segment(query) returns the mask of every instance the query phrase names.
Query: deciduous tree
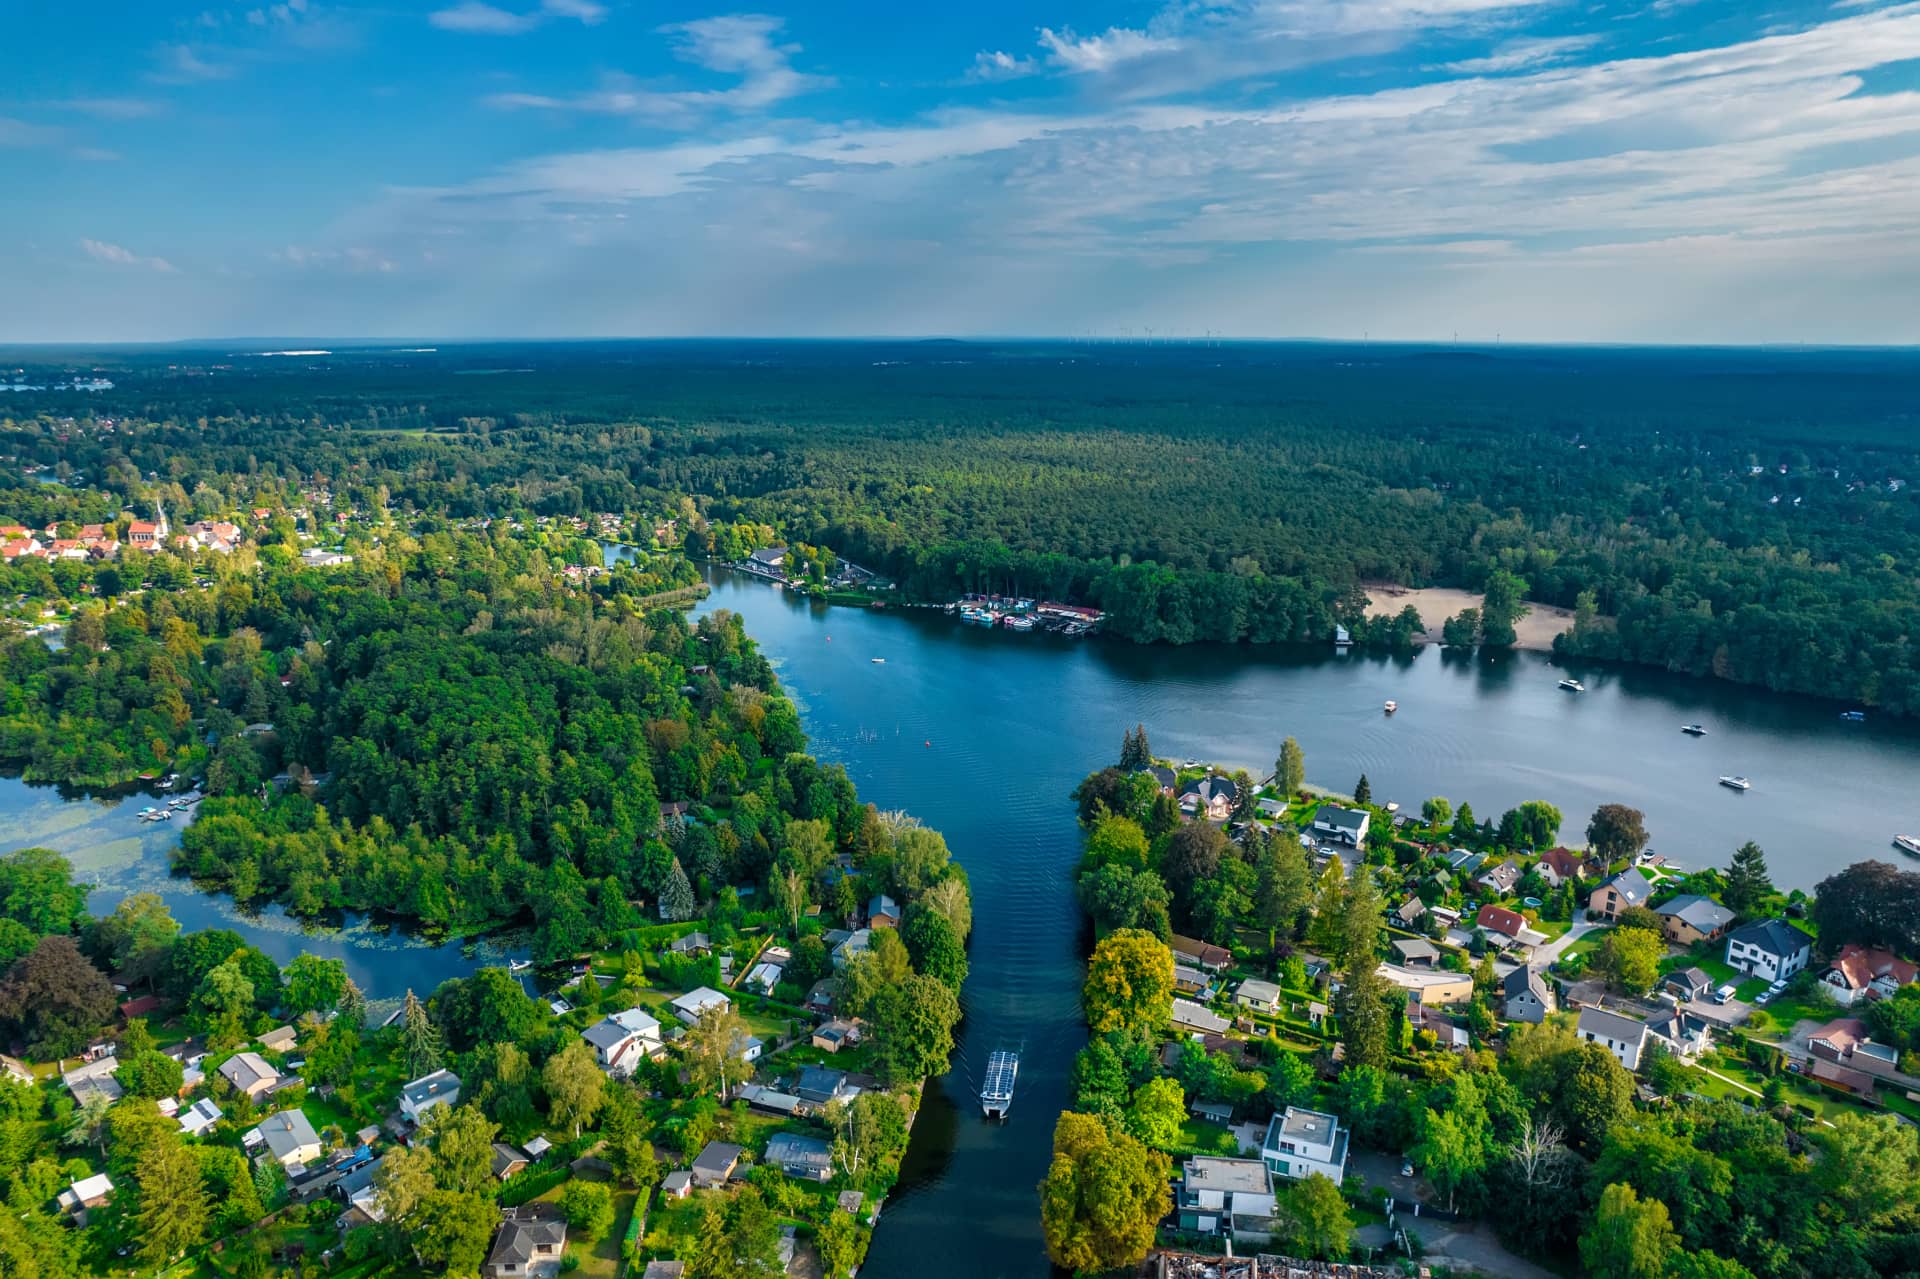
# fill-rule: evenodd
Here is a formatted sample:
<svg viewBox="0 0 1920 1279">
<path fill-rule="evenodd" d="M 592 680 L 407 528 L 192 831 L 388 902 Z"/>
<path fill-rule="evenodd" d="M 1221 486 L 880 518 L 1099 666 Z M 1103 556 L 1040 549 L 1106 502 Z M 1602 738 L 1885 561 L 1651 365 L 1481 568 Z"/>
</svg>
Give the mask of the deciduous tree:
<svg viewBox="0 0 1920 1279">
<path fill-rule="evenodd" d="M 1093 1117 L 1066 1111 L 1056 1123 L 1052 1161 L 1041 1187 L 1043 1229 L 1049 1255 L 1056 1265 L 1078 1272 L 1102 1272 L 1136 1266 L 1153 1244 L 1156 1226 L 1170 1209 L 1169 1161 L 1129 1134 Z"/>
<path fill-rule="evenodd" d="M 1166 1026 L 1173 993 L 1173 957 L 1167 945 L 1151 934 L 1137 929 L 1121 929 L 1098 941 L 1089 963 L 1083 999 L 1089 1026 L 1096 1035 L 1113 1030 L 1152 1032 Z"/>
</svg>

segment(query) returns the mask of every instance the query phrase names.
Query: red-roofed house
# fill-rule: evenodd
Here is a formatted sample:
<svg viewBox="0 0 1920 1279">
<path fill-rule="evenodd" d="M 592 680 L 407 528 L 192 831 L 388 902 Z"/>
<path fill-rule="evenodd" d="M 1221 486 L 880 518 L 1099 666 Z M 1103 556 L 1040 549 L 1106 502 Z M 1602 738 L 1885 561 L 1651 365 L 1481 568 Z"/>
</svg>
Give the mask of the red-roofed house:
<svg viewBox="0 0 1920 1279">
<path fill-rule="evenodd" d="M 128 542 L 137 548 L 145 550 L 156 550 L 163 544 L 165 533 L 164 525 L 146 521 L 134 521 L 129 524 Z"/>
<path fill-rule="evenodd" d="M 1520 942 L 1527 935 L 1538 937 L 1538 933 L 1530 933 L 1525 918 L 1517 912 L 1492 905 L 1485 905 L 1479 911 L 1475 920 L 1476 927 L 1491 937 L 1499 939 L 1504 943 Z"/>
<path fill-rule="evenodd" d="M 1920 975 L 1920 967 L 1883 949 L 1870 949 L 1851 944 L 1843 948 L 1821 980 L 1829 987 L 1836 1002 L 1849 1007 L 1861 998 L 1872 999 L 1890 997 L 1902 986 L 1914 983 Z"/>
</svg>

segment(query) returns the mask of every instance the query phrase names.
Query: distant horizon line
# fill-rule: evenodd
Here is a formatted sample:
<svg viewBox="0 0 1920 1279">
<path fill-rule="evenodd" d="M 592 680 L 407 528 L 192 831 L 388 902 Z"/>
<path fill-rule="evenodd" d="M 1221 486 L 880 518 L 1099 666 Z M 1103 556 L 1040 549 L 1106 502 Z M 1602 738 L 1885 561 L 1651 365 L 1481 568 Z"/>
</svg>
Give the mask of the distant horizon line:
<svg viewBox="0 0 1920 1279">
<path fill-rule="evenodd" d="M 1062 344 L 1093 347 L 1178 347 L 1298 345 L 1456 348 L 1477 350 L 1578 348 L 1591 349 L 1789 351 L 1920 351 L 1920 342 L 1810 341 L 1639 341 L 1620 339 L 1544 339 L 1538 340 L 1295 336 L 1159 335 L 1149 338 L 1131 335 L 1041 334 L 960 335 L 930 333 L 914 335 L 584 335 L 553 337 L 507 336 L 434 337 L 414 335 L 346 337 L 299 335 L 251 335 L 133 340 L 0 340 L 0 351 L 65 349 L 142 350 L 284 345 L 284 350 L 237 351 L 233 354 L 263 357 L 320 357 L 350 351 L 384 350 L 394 354 L 435 354 L 438 347 L 521 345 L 762 343 L 813 344 Z"/>
</svg>

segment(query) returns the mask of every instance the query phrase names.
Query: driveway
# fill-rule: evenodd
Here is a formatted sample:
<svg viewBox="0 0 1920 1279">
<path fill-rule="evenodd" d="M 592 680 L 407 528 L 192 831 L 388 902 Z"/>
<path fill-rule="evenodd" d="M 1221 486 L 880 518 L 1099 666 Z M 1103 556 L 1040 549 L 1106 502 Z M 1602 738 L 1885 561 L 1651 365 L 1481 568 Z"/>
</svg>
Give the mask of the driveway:
<svg viewBox="0 0 1920 1279">
<path fill-rule="evenodd" d="M 1534 967 L 1546 967 L 1557 961 L 1569 947 L 1589 932 L 1609 926 L 1607 921 L 1591 921 L 1582 917 L 1573 921 L 1567 932 L 1557 939 L 1533 951 L 1529 964 Z"/>
</svg>

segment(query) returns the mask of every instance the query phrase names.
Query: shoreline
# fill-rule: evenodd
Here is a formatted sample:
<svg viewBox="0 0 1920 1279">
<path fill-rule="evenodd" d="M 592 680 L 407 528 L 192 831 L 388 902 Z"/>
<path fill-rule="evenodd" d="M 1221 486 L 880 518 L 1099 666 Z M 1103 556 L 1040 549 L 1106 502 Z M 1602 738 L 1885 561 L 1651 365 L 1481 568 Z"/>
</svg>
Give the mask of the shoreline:
<svg viewBox="0 0 1920 1279">
<path fill-rule="evenodd" d="M 1387 583 L 1368 582 L 1360 584 L 1368 599 L 1366 612 L 1369 617 L 1396 615 L 1409 604 L 1415 607 L 1427 629 L 1425 634 L 1415 637 L 1416 646 L 1440 644 L 1441 631 L 1445 621 L 1465 608 L 1480 608 L 1484 598 L 1482 594 L 1456 588 L 1436 587 L 1410 588 Z M 1573 610 L 1526 600 L 1527 613 L 1516 624 L 1516 650 L 1552 653 L 1554 638 L 1573 629 Z"/>
</svg>

